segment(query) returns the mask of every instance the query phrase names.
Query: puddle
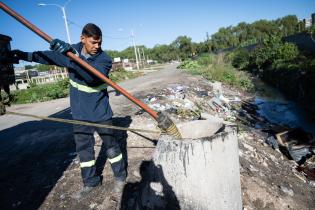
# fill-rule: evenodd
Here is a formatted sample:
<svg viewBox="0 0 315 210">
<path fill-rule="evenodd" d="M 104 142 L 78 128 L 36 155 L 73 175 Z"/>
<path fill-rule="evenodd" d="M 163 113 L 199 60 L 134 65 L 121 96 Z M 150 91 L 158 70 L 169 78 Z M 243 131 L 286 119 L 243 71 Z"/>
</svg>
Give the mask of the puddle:
<svg viewBox="0 0 315 210">
<path fill-rule="evenodd" d="M 279 124 L 279 125 L 288 126 L 293 128 L 300 127 L 309 132 L 315 135 L 315 121 L 310 114 L 297 105 L 295 102 L 285 99 L 285 97 L 275 89 L 265 84 L 260 83 L 259 85 L 264 87 L 264 93 L 258 92 L 257 91 L 257 95 L 255 99 L 255 103 L 259 109 L 257 110 L 260 115 L 264 117 L 272 123 Z M 267 92 L 273 94 L 264 94 Z"/>
</svg>

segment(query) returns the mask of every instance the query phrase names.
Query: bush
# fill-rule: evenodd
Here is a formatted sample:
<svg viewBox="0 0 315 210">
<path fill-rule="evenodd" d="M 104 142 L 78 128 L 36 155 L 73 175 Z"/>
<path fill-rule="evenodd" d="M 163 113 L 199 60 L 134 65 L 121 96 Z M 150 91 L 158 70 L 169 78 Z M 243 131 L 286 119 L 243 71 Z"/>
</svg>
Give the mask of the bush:
<svg viewBox="0 0 315 210">
<path fill-rule="evenodd" d="M 214 56 L 211 54 L 204 54 L 200 56 L 199 56 L 197 60 L 197 64 L 200 66 L 207 66 L 213 63 Z"/>
<path fill-rule="evenodd" d="M 253 90 L 253 85 L 251 79 L 247 73 L 236 70 L 230 63 L 226 63 L 222 55 L 210 55 L 206 56 L 202 56 L 195 61 L 189 61 L 183 62 L 180 68 L 184 69 L 188 72 L 194 75 L 200 75 L 207 79 L 211 81 L 219 81 L 237 88 L 245 90 Z"/>
<path fill-rule="evenodd" d="M 296 45 L 291 43 L 286 43 L 282 44 L 277 48 L 275 56 L 275 60 L 274 61 L 280 60 L 286 62 L 294 61 L 297 57 L 299 55 L 299 51 Z"/>
<path fill-rule="evenodd" d="M 21 90 L 17 90 L 12 92 L 12 102 L 16 104 L 31 103 L 38 102 L 47 101 L 60 98 L 67 97 L 68 95 L 69 79 L 65 79 L 55 83 L 49 84 L 31 86 L 29 89 Z"/>
<path fill-rule="evenodd" d="M 248 51 L 241 49 L 236 51 L 235 51 L 232 56 L 232 66 L 239 69 L 245 69 L 249 64 L 249 55 Z"/>
<path fill-rule="evenodd" d="M 178 67 L 178 68 L 185 69 L 191 69 L 189 70 L 197 69 L 201 67 L 198 63 L 198 61 L 186 60 L 187 61 L 183 61 Z"/>
</svg>

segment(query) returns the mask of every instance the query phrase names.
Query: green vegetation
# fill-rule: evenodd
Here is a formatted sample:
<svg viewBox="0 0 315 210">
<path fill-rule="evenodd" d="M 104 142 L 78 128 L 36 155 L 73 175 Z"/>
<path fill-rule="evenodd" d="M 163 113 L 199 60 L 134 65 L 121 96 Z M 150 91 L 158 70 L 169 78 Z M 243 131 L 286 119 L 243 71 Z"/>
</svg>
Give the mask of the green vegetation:
<svg viewBox="0 0 315 210">
<path fill-rule="evenodd" d="M 200 75 L 207 79 L 211 81 L 219 81 L 229 85 L 240 89 L 249 91 L 253 89 L 253 85 L 251 80 L 249 76 L 246 72 L 239 71 L 232 66 L 227 56 L 210 54 L 211 55 L 203 55 L 199 57 L 195 60 L 188 60 L 182 63 L 179 68 L 183 69 L 188 72 L 195 75 Z"/>
<path fill-rule="evenodd" d="M 32 103 L 46 101 L 66 97 L 68 96 L 69 79 L 64 79 L 66 80 L 62 80 L 55 83 L 40 85 L 32 85 L 29 89 L 13 91 L 12 94 L 12 103 L 17 104 Z"/>
<path fill-rule="evenodd" d="M 143 46 L 138 46 L 141 50 L 143 49 L 146 56 L 150 59 L 156 60 L 159 62 L 168 62 L 172 60 L 180 60 L 182 61 L 193 58 L 197 55 L 204 53 L 213 53 L 224 49 L 242 47 L 263 42 L 267 38 L 271 36 L 284 37 L 306 30 L 303 23 L 299 21 L 295 15 L 290 15 L 274 20 L 259 20 L 252 23 L 248 23 L 242 22 L 235 26 L 222 27 L 215 33 L 210 36 L 207 33 L 206 40 L 203 42 L 197 43 L 193 42 L 191 38 L 186 36 L 178 36 L 173 42 L 168 45 L 157 45 L 150 49 Z M 129 47 L 124 50 L 119 52 L 117 51 L 106 51 L 112 57 L 120 57 L 124 58 L 135 59 L 133 47 Z M 311 31 L 315 31 L 315 25 L 314 29 Z"/>
<path fill-rule="evenodd" d="M 207 33 L 205 41 L 198 43 L 192 42 L 191 38 L 184 36 L 180 36 L 168 45 L 157 45 L 151 49 L 141 46 L 149 58 L 162 62 L 167 62 L 173 60 L 178 60 L 182 61 L 181 67 L 194 74 L 198 74 L 208 79 L 220 81 L 230 85 L 244 89 L 251 89 L 253 86 L 247 74 L 248 73 L 256 75 L 286 93 L 289 97 L 303 102 L 315 112 L 315 99 L 314 95 L 315 91 L 315 60 L 314 53 L 301 51 L 294 44 L 284 42 L 282 38 L 302 32 L 306 32 L 311 35 L 312 39 L 315 40 L 315 25 L 309 28 L 305 28 L 305 24 L 294 15 L 289 15 L 284 17 L 273 20 L 258 20 L 252 23 L 241 22 L 235 26 L 222 27 L 215 33 L 210 36 Z M 115 51 L 115 57 L 134 58 L 132 47 L 120 52 Z M 206 58 L 203 54 L 219 53 L 223 51 L 226 55 L 222 58 L 211 55 Z"/>
<path fill-rule="evenodd" d="M 252 23 L 241 22 L 235 26 L 222 27 L 215 33 L 210 36 L 207 33 L 205 41 L 197 43 L 193 42 L 191 38 L 186 36 L 178 36 L 171 44 L 157 45 L 152 48 L 148 48 L 144 46 L 138 46 L 140 52 L 144 51 L 145 57 L 162 63 L 174 60 L 182 61 L 181 67 L 194 74 L 199 74 L 210 80 L 216 80 L 245 90 L 249 90 L 253 87 L 248 73 L 255 74 L 287 93 L 293 98 L 305 99 L 313 101 L 311 106 L 315 108 L 315 100 L 314 96 L 315 88 L 315 57 L 309 52 L 300 52 L 294 44 L 282 42 L 284 37 L 302 32 L 307 32 L 313 37 L 315 37 L 315 24 L 310 28 L 305 28 L 305 24 L 299 20 L 295 15 L 290 15 L 274 20 L 258 20 Z M 135 59 L 134 54 L 134 48 L 131 46 L 122 51 L 105 51 L 112 57 L 118 57 L 131 59 Z M 117 82 L 121 79 L 131 78 L 134 76 L 118 70 L 115 74 L 111 74 L 111 78 Z M 50 67 L 38 64 L 37 68 L 43 71 Z M 214 56 L 213 53 L 219 53 L 226 52 L 224 56 Z"/>
<path fill-rule="evenodd" d="M 109 78 L 114 82 L 117 83 L 125 80 L 132 79 L 138 77 L 142 75 L 142 73 L 138 72 L 134 72 L 126 71 L 122 69 L 121 69 L 114 71 L 110 72 Z"/>
<path fill-rule="evenodd" d="M 256 74 L 265 81 L 282 91 L 287 97 L 298 101 L 308 109 L 315 112 L 315 100 L 314 96 L 315 88 L 313 84 L 315 83 L 315 55 L 306 51 L 300 51 L 295 44 L 283 42 L 279 36 L 269 36 L 263 40 L 261 44 L 252 51 L 247 51 L 243 49 L 238 49 L 233 52 L 229 53 L 229 57 L 232 59 L 232 65 L 236 68 Z"/>
<path fill-rule="evenodd" d="M 274 36 L 270 36 L 263 40 L 263 42 L 252 51 L 248 51 L 243 49 L 238 49 L 228 54 L 232 61 L 232 65 L 236 68 L 254 73 L 258 73 L 259 76 L 264 77 L 271 72 L 277 72 L 283 70 L 288 72 L 293 70 L 298 71 L 311 71 L 313 63 L 314 56 L 306 52 L 300 52 L 295 44 L 283 42 L 280 37 Z"/>
<path fill-rule="evenodd" d="M 12 94 L 12 103 L 15 104 L 20 104 L 40 102 L 46 101 L 67 97 L 69 94 L 69 79 L 65 79 L 59 81 L 55 83 L 46 84 L 42 85 L 38 85 L 31 83 L 29 89 L 13 91 Z M 110 77 L 112 81 L 117 82 L 119 82 L 125 80 L 134 78 L 141 75 L 141 73 L 135 73 L 122 70 L 118 70 L 120 71 L 115 71 L 110 73 Z"/>
</svg>

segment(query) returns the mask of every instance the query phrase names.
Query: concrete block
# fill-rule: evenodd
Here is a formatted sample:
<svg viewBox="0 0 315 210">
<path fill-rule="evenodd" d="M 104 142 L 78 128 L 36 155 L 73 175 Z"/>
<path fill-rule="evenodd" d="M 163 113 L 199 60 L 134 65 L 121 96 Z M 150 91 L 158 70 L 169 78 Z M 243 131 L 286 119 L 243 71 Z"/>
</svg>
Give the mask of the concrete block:
<svg viewBox="0 0 315 210">
<path fill-rule="evenodd" d="M 188 138 L 180 140 L 175 140 L 168 136 L 162 136 L 157 145 L 151 165 L 151 180 L 162 185 L 163 189 L 158 192 L 153 193 L 149 193 L 142 197 L 143 205 L 154 209 L 156 207 L 161 208 L 161 204 L 166 209 L 191 209 L 204 210 L 212 209 L 219 210 L 223 209 L 230 210 L 238 210 L 242 209 L 242 205 L 241 192 L 237 132 L 235 126 L 227 126 L 222 130 L 222 124 L 214 121 L 200 121 L 200 127 L 197 126 L 198 122 L 194 121 L 190 126 L 191 130 L 196 136 L 190 134 Z M 158 194 L 163 195 L 161 203 L 161 195 L 158 203 L 156 195 Z M 180 129 L 184 126 L 177 125 Z M 218 130 L 223 131 L 215 134 Z M 194 132 L 199 129 L 203 131 Z"/>
</svg>

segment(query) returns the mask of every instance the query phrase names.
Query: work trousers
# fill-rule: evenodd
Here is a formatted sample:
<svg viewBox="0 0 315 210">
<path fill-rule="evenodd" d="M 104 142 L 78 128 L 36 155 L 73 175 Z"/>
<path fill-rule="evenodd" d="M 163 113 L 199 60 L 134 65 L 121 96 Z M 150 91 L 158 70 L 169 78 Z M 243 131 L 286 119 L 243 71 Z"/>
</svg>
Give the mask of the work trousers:
<svg viewBox="0 0 315 210">
<path fill-rule="evenodd" d="M 74 125 L 74 137 L 76 145 L 76 151 L 79 155 L 81 172 L 82 177 L 84 186 L 91 186 L 91 187 L 99 185 L 101 180 L 100 176 L 96 174 L 95 155 L 94 146 L 95 144 L 94 133 L 96 130 L 103 141 L 103 145 L 102 145 L 105 149 L 107 157 L 111 165 L 115 178 L 122 181 L 126 180 L 126 173 L 125 164 L 120 148 L 119 142 L 115 139 L 114 134 L 112 129 L 95 127 L 82 125 Z M 101 122 L 97 122 L 101 124 L 112 125 L 112 120 Z"/>
</svg>

